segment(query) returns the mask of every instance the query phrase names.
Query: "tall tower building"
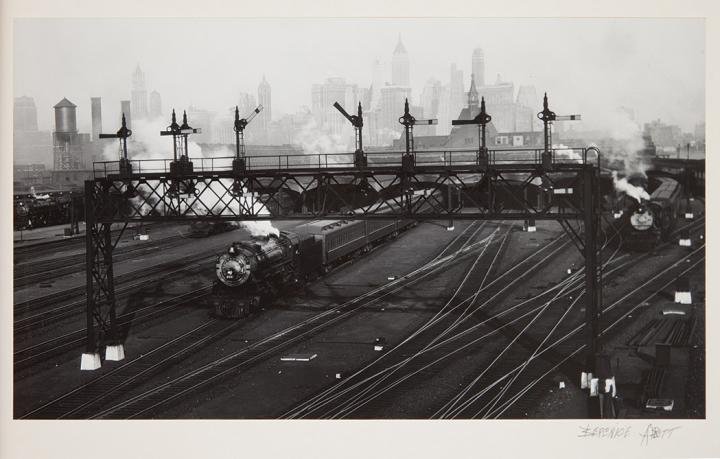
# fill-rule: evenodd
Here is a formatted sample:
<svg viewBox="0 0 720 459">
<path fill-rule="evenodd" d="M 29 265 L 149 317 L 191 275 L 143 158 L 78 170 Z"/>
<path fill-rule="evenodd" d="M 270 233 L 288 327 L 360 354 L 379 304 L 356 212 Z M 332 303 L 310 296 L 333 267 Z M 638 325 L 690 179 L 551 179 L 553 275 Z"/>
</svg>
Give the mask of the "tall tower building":
<svg viewBox="0 0 720 459">
<path fill-rule="evenodd" d="M 392 62 L 392 84 L 396 86 L 402 86 L 409 87 L 410 85 L 409 70 L 409 57 L 400 37 L 398 37 L 398 42 L 393 53 Z"/>
<path fill-rule="evenodd" d="M 520 86 L 518 92 L 516 103 L 516 130 L 521 132 L 534 131 L 540 128 L 540 121 L 536 118 L 536 114 L 539 110 L 541 104 L 534 86 Z"/>
<path fill-rule="evenodd" d="M 481 87 L 485 85 L 485 76 L 484 53 L 482 48 L 474 48 L 472 56 L 472 73 L 475 77 L 476 84 Z"/>
<path fill-rule="evenodd" d="M 38 131 L 37 118 L 37 111 L 34 99 L 30 97 L 22 96 L 14 99 L 14 108 L 13 112 L 14 116 L 14 122 L 13 131 Z"/>
<path fill-rule="evenodd" d="M 406 99 L 411 99 L 411 88 L 403 86 L 384 86 L 381 91 L 380 118 L 380 128 L 385 130 L 384 138 L 381 136 L 381 141 L 387 143 L 397 138 L 402 131 L 403 127 L 399 124 L 398 119 L 404 113 L 404 104 Z M 420 118 L 423 116 L 415 113 Z"/>
<path fill-rule="evenodd" d="M 271 88 L 264 74 L 263 79 L 258 88 L 258 103 L 263 106 L 263 110 L 259 115 L 259 124 L 263 132 L 268 133 L 272 118 L 271 89 Z"/>
<path fill-rule="evenodd" d="M 423 116 L 427 118 L 437 118 L 439 122 L 441 118 L 440 109 L 442 93 L 442 86 L 439 80 L 431 77 L 426 83 L 421 96 L 421 106 L 423 110 Z M 422 127 L 426 128 L 421 130 L 418 132 L 427 135 L 436 135 L 437 131 L 437 125 L 431 125 Z M 447 121 L 446 119 L 442 121 Z"/>
<path fill-rule="evenodd" d="M 466 94 L 464 90 L 464 85 L 463 81 L 464 75 L 462 70 L 458 70 L 456 64 L 452 63 L 450 70 L 450 90 L 449 113 L 452 120 L 457 116 L 465 105 L 466 98 Z"/>
<path fill-rule="evenodd" d="M 375 60 L 373 65 L 372 78 L 372 82 L 370 90 L 370 103 L 366 109 L 367 110 L 374 111 L 379 110 L 380 105 L 381 101 L 381 88 L 383 87 L 382 66 L 380 60 Z"/>
<path fill-rule="evenodd" d="M 238 107 L 241 118 L 249 116 L 253 110 L 257 107 L 256 98 L 253 94 L 247 93 L 240 93 L 238 100 Z M 253 125 L 249 125 L 248 128 Z M 233 115 L 234 118 L 234 112 Z"/>
<path fill-rule="evenodd" d="M 471 73 L 471 81 L 470 88 L 468 94 L 468 107 L 472 110 L 479 107 L 479 98 L 475 83 L 475 75 Z"/>
<path fill-rule="evenodd" d="M 92 138 L 91 136 L 92 141 L 98 141 L 99 135 L 102 131 L 102 124 L 101 101 L 101 97 L 91 97 L 91 106 Z"/>
<path fill-rule="evenodd" d="M 358 96 L 358 89 L 357 85 L 347 83 L 345 79 L 340 77 L 334 77 L 332 78 L 327 78 L 323 84 L 312 84 L 311 105 L 312 113 L 320 127 L 324 129 L 331 134 L 336 135 L 340 135 L 347 126 L 347 120 L 342 117 L 332 105 L 337 102 L 352 114 L 357 110 Z"/>
<path fill-rule="evenodd" d="M 145 119 L 148 115 L 148 101 L 144 75 L 138 64 L 132 78 L 132 88 L 131 95 L 132 107 L 134 111 L 132 114 L 135 119 Z"/>
<path fill-rule="evenodd" d="M 52 167 L 53 157 L 53 148 L 52 137 L 49 131 L 39 131 L 37 120 L 37 109 L 33 98 L 24 96 L 14 98 L 14 104 L 13 147 L 12 151 L 14 164 L 41 164 L 50 168 Z"/>
<path fill-rule="evenodd" d="M 150 93 L 149 100 L 149 115 L 151 119 L 156 118 L 162 116 L 162 103 L 160 94 L 154 90 Z"/>
<path fill-rule="evenodd" d="M 125 100 L 121 102 L 121 118 L 124 113 L 126 120 L 126 125 L 128 129 L 132 129 L 132 119 L 133 117 L 131 113 L 131 101 Z M 120 123 L 120 120 L 118 120 L 118 123 Z"/>
</svg>

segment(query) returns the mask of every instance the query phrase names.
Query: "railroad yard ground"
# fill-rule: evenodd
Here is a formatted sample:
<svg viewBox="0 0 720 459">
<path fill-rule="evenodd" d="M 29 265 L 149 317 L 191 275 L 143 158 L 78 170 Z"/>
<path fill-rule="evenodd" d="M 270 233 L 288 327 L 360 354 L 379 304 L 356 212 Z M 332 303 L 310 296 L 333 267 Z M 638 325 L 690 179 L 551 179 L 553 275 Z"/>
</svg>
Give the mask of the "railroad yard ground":
<svg viewBox="0 0 720 459">
<path fill-rule="evenodd" d="M 211 419 L 225 418 L 334 417 L 408 419 L 451 417 L 496 416 L 547 419 L 587 417 L 586 392 L 579 389 L 581 358 L 576 356 L 553 370 L 553 354 L 538 356 L 541 366 L 522 375 L 528 388 L 522 402 L 506 405 L 480 399 L 455 414 L 447 403 L 467 386 L 479 392 L 481 377 L 501 381 L 504 367 L 483 375 L 493 356 L 533 351 L 561 315 L 574 324 L 582 323 L 584 311 L 575 291 L 567 292 L 536 322 L 521 318 L 500 322 L 496 314 L 519 303 L 536 301 L 543 293 L 572 283 L 584 264 L 580 252 L 568 242 L 558 223 L 538 221 L 537 232 L 523 232 L 521 222 L 489 222 L 485 225 L 455 221 L 455 231 L 446 231 L 446 222 L 425 222 L 316 280 L 302 290 L 285 295 L 276 304 L 237 322 L 212 319 L 208 299 L 200 296 L 160 315 L 143 319 L 142 309 L 212 285 L 215 257 L 233 241 L 248 237 L 243 229 L 199 239 L 185 238 L 186 226 L 160 225 L 149 229 L 150 241 L 134 241 L 130 229 L 116 250 L 139 250 L 115 263 L 115 275 L 140 284 L 118 299 L 118 314 L 129 318 L 121 328 L 126 359 L 119 362 L 104 361 L 101 370 L 80 372 L 81 344 L 14 369 L 14 417 L 45 417 L 39 409 L 56 398 L 118 369 L 193 330 L 206 326 L 208 340 L 175 356 L 107 397 L 98 412 L 100 417 L 124 417 L 123 403 L 145 397 L 158 386 L 178 380 L 222 358 L 230 359 L 277 333 L 296 336 L 286 330 L 328 311 L 343 318 L 306 333 L 219 376 L 200 390 L 184 389 L 172 401 L 142 412 L 137 417 Z M 661 417 L 704 418 L 704 262 L 689 272 L 693 303 L 689 305 L 674 305 L 672 283 L 630 313 L 618 315 L 618 325 L 607 334 L 603 349 L 610 357 L 622 403 L 618 403 L 618 416 L 630 418 Z M 692 248 L 668 244 L 649 254 L 610 252 L 615 263 L 632 263 L 619 277 L 609 264 L 604 306 L 618 300 L 663 268 L 686 256 L 694 262 L 704 227 L 695 231 Z M 659 398 L 674 399 L 673 412 L 646 411 L 638 403 L 648 372 L 656 368 L 655 341 L 672 320 L 687 320 L 689 336 L 685 344 L 672 347 L 669 365 L 663 367 Z M 316 403 L 318 395 L 350 386 L 381 369 L 404 358 L 412 360 L 413 369 L 398 373 L 390 386 L 359 386 L 356 406 L 325 405 L 328 411 L 295 411 L 296 407 Z M 16 320 L 32 313 L 30 306 L 18 311 L 17 304 L 84 285 L 84 269 L 15 288 Z M 83 307 L 61 319 L 42 322 L 38 329 L 15 334 L 15 351 L 85 326 Z M 415 282 L 403 279 L 437 259 L 456 238 L 473 232 L 474 250 Z M 415 345 L 407 339 L 440 319 L 456 323 L 438 348 L 420 351 L 434 342 L 429 338 Z M 478 289 L 487 284 L 487 305 L 477 314 L 464 314 L 460 306 L 439 319 L 438 313 Z M 82 255 L 85 245 L 68 241 L 67 249 L 48 250 L 37 244 L 36 260 Z M 350 313 L 332 309 L 400 281 L 398 290 L 384 296 L 375 294 Z M 493 278 L 546 253 L 548 257 L 527 273 L 501 277 L 493 288 Z M 660 313 L 669 307 L 686 311 L 685 317 L 664 316 Z M 517 337 L 524 328 L 532 325 L 546 329 Z M 130 279 L 134 271 L 155 268 L 140 279 Z M 518 383 L 506 386 L 509 395 L 523 387 Z M 281 222 L 275 227 L 292 230 L 294 222 Z M 702 203 L 696 200 L 696 220 L 702 217 Z M 524 281 L 510 288 L 511 279 L 522 277 Z M 47 230 L 49 239 L 62 232 Z M 380 337 L 384 349 L 374 350 Z M 458 397 L 455 407 L 465 405 Z"/>
</svg>

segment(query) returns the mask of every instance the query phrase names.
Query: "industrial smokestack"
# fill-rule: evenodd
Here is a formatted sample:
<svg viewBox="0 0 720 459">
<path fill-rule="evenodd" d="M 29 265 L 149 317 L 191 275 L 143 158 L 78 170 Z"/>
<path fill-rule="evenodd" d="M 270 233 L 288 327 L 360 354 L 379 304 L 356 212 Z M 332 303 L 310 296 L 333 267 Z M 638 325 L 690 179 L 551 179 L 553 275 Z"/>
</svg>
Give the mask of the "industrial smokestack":
<svg viewBox="0 0 720 459">
<path fill-rule="evenodd" d="M 130 101 L 128 100 L 123 100 L 125 101 L 121 101 L 121 118 L 123 113 L 124 114 L 126 119 L 126 126 L 127 128 L 132 130 L 131 115 L 131 108 Z M 120 120 L 118 124 L 122 123 L 121 122 Z"/>
<path fill-rule="evenodd" d="M 101 101 L 101 97 L 91 97 L 91 106 L 92 128 L 92 141 L 96 141 L 99 139 L 99 135 L 102 131 L 102 124 Z"/>
</svg>

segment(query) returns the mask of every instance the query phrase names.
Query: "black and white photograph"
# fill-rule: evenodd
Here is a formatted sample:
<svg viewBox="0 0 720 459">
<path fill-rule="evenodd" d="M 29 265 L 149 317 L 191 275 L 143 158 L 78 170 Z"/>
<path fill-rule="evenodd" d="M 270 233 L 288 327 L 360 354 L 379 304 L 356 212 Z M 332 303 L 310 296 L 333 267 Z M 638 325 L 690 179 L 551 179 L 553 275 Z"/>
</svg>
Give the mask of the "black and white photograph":
<svg viewBox="0 0 720 459">
<path fill-rule="evenodd" d="M 12 26 L 11 67 L 2 67 L 10 89 L 2 104 L 13 124 L 2 140 L 12 151 L 12 267 L 5 272 L 13 319 L 3 389 L 9 393 L 6 415 L 27 429 L 40 420 L 78 429 L 76 445 L 83 458 L 81 428 L 145 425 L 142 420 L 214 421 L 231 431 L 260 420 L 264 429 L 316 426 L 348 428 L 354 420 L 371 429 L 392 425 L 380 421 L 419 421 L 425 436 L 437 429 L 504 428 L 521 419 L 525 428 L 562 420 L 569 439 L 600 454 L 604 444 L 621 457 L 623 441 L 656 458 L 674 450 L 685 456 L 720 454 L 719 446 L 664 450 L 675 441 L 693 444 L 687 421 L 704 426 L 712 396 L 706 311 L 708 215 L 705 174 L 708 95 L 707 21 L 702 15 L 648 17 L 552 17 L 460 15 L 287 15 L 209 14 L 205 17 L 114 17 L 112 8 L 106 13 L 2 18 Z M 407 457 L 388 451 L 375 457 Z M 346 449 L 334 457 L 357 457 Z"/>
</svg>

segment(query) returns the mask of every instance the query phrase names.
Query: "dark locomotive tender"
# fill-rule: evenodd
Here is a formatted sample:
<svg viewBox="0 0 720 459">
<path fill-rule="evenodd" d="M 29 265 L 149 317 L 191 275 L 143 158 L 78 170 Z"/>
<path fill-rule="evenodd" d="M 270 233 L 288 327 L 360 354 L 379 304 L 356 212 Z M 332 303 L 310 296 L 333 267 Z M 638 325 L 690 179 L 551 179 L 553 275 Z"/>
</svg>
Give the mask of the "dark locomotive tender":
<svg viewBox="0 0 720 459">
<path fill-rule="evenodd" d="M 683 196 L 683 189 L 679 182 L 673 178 L 660 176 L 650 176 L 647 181 L 648 188 L 652 190 L 649 201 L 644 199 L 639 202 L 633 198 L 627 197 L 623 216 L 619 219 L 619 223 L 625 247 L 631 249 L 646 250 L 652 248 L 661 241 L 667 241 L 676 226 L 681 207 Z"/>
<path fill-rule="evenodd" d="M 189 237 L 198 238 L 208 237 L 212 235 L 219 234 L 226 232 L 233 231 L 239 227 L 233 222 L 221 221 L 194 221 L 189 225 L 189 229 L 188 233 Z"/>
<path fill-rule="evenodd" d="M 399 233 L 416 224 L 413 220 L 397 219 L 393 220 L 359 220 L 355 221 L 339 220 L 318 220 L 300 226 L 297 233 L 281 231 L 279 235 L 271 235 L 233 243 L 226 253 L 219 256 L 216 265 L 216 280 L 213 287 L 213 309 L 216 316 L 228 318 L 240 318 L 267 304 L 281 293 L 301 286 L 317 275 L 325 273 L 356 255 L 367 252 L 374 246 L 387 239 L 396 237 Z"/>
</svg>

